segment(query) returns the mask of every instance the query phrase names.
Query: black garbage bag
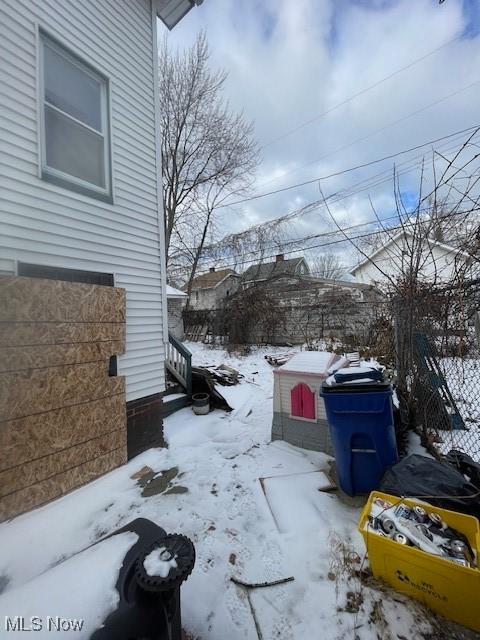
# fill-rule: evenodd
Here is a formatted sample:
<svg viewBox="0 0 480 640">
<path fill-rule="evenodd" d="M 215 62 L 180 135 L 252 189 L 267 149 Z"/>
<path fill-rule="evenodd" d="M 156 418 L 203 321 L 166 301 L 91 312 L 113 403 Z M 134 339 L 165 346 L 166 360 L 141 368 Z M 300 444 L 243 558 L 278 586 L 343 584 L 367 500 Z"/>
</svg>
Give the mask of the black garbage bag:
<svg viewBox="0 0 480 640">
<path fill-rule="evenodd" d="M 468 455 L 460 451 L 452 449 L 444 458 L 446 461 L 456 468 L 472 482 L 476 486 L 480 486 L 480 464 L 476 462 Z"/>
<path fill-rule="evenodd" d="M 380 483 L 379 490 L 385 493 L 400 496 L 419 498 L 439 507 L 468 514 L 480 518 L 480 488 L 465 478 L 461 472 L 448 463 L 417 454 L 411 454 L 387 470 Z"/>
</svg>

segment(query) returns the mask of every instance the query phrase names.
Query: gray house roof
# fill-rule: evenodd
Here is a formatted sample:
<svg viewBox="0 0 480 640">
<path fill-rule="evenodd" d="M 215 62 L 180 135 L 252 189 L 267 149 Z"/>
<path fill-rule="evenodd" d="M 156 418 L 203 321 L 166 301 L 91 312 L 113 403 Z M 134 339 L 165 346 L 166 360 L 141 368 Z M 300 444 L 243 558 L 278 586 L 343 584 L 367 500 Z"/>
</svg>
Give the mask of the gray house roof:
<svg viewBox="0 0 480 640">
<path fill-rule="evenodd" d="M 275 277 L 287 275 L 298 275 L 300 265 L 303 263 L 307 275 L 309 271 L 308 266 L 303 257 L 260 264 L 250 266 L 242 275 L 242 282 L 249 282 L 269 279 Z"/>
</svg>

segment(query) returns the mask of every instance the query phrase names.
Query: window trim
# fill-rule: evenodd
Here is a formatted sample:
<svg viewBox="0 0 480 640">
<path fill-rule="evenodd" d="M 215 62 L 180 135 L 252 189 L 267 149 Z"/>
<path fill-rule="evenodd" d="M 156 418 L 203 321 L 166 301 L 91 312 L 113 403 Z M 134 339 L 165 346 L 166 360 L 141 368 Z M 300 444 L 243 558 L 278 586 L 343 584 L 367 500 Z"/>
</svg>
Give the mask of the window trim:
<svg viewBox="0 0 480 640">
<path fill-rule="evenodd" d="M 38 91 L 39 133 L 39 176 L 45 181 L 78 193 L 92 197 L 113 204 L 113 186 L 111 124 L 110 82 L 108 77 L 41 27 L 38 27 Z M 103 138 L 103 155 L 105 178 L 105 188 L 93 184 L 55 168 L 47 165 L 46 153 L 45 105 L 56 111 L 64 117 Z M 45 98 L 44 47 L 49 46 L 61 56 L 99 82 L 101 90 L 101 115 L 102 131 L 99 131 L 59 108 L 47 102 Z"/>
</svg>

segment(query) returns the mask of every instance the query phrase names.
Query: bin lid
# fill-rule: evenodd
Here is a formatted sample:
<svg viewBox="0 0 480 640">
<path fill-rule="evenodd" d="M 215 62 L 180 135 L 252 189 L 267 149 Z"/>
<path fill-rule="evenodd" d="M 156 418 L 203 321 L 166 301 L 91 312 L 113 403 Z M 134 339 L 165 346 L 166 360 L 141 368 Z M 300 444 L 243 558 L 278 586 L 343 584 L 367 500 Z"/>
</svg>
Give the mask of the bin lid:
<svg viewBox="0 0 480 640">
<path fill-rule="evenodd" d="M 353 381 L 340 383 L 335 382 L 327 383 L 326 381 L 321 384 L 320 395 L 324 395 L 330 393 L 354 393 L 377 392 L 388 392 L 392 390 L 390 381 L 368 381 L 370 382 L 363 381 L 357 382 Z"/>
</svg>

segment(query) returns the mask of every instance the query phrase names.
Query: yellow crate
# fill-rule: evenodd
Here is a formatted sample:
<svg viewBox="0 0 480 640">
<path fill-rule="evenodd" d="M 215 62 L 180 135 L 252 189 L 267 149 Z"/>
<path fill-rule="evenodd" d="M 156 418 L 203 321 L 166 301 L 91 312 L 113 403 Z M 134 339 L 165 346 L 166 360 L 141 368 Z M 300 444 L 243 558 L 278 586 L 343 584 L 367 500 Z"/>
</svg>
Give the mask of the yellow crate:
<svg viewBox="0 0 480 640">
<path fill-rule="evenodd" d="M 401 501 L 410 506 L 426 503 L 413 499 L 404 499 L 379 492 L 372 492 L 362 512 L 358 528 L 364 538 L 373 575 L 387 582 L 396 590 L 419 600 L 444 617 L 454 621 L 480 633 L 480 571 L 476 568 L 463 567 L 452 562 L 422 551 L 416 548 L 402 545 L 366 529 L 373 500 L 378 497 L 396 504 Z M 478 520 L 474 517 L 435 507 L 430 505 L 426 510 L 438 513 L 447 524 L 465 535 L 473 549 L 477 552 L 477 561 L 480 547 L 480 525 Z"/>
</svg>

